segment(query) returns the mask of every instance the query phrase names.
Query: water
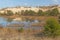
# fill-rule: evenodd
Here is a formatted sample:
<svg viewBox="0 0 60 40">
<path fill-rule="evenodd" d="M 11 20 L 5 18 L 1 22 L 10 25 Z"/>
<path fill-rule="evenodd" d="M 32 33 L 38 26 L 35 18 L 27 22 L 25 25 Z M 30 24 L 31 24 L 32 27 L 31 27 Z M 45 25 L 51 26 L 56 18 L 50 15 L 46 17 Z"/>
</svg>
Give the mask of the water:
<svg viewBox="0 0 60 40">
<path fill-rule="evenodd" d="M 7 21 L 8 18 L 0 17 L 0 25 L 4 26 L 2 27 L 8 27 L 6 26 L 10 27 L 9 26 L 13 28 L 17 27 L 15 28 L 22 27 L 22 25 L 24 29 L 32 28 L 33 29 L 40 29 L 42 27 L 34 26 L 36 27 L 31 27 L 31 24 L 38 23 L 40 22 L 37 20 L 29 21 L 31 20 L 26 21 L 26 20 L 23 21 L 19 20 L 21 21 L 16 21 L 12 19 L 11 21 L 9 20 Z M 17 26 L 15 25 L 16 23 L 17 25 Z M 19 24 L 20 25 L 18 25 L 18 24 Z"/>
<path fill-rule="evenodd" d="M 1 17 L 0 18 L 0 25 L 6 26 L 7 23 L 8 25 L 8 23 L 5 18 Z"/>
</svg>

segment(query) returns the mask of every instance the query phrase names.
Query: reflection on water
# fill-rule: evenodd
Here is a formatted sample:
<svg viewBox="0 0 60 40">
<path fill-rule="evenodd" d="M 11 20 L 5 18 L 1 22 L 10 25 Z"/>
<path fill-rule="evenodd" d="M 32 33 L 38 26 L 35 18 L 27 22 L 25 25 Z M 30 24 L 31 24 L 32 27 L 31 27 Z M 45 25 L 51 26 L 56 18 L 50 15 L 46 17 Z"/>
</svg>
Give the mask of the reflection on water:
<svg viewBox="0 0 60 40">
<path fill-rule="evenodd" d="M 0 18 L 0 24 L 5 26 L 8 22 L 7 22 L 5 18 L 1 17 Z"/>
<path fill-rule="evenodd" d="M 23 21 L 19 20 L 21 21 L 17 21 L 13 19 L 11 19 L 0 17 L 0 24 L 4 26 L 5 28 L 6 26 L 10 27 L 8 26 L 13 27 L 22 27 L 22 24 L 24 28 L 30 28 L 31 26 L 31 24 L 38 23 L 40 22 L 37 20 L 27 20 L 27 19 Z M 33 26 L 32 28 L 34 29 Z M 36 26 L 35 28 L 37 28 Z"/>
</svg>

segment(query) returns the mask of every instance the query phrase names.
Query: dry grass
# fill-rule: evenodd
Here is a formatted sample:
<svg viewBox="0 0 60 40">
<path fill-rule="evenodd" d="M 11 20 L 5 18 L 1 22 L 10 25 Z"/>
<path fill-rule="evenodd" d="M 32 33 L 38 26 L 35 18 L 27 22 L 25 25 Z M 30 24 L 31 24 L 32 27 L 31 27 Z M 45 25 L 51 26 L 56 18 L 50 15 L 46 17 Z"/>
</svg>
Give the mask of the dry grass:
<svg viewBox="0 0 60 40">
<path fill-rule="evenodd" d="M 0 31 L 0 40 L 60 40 L 60 38 L 59 37 L 55 38 L 43 37 L 41 37 L 33 35 L 31 34 L 37 33 L 35 34 L 39 33 L 37 31 L 33 32 L 31 29 L 31 31 L 27 31 L 27 30 L 22 33 L 21 33 L 16 30 L 8 28 L 1 28 Z"/>
</svg>

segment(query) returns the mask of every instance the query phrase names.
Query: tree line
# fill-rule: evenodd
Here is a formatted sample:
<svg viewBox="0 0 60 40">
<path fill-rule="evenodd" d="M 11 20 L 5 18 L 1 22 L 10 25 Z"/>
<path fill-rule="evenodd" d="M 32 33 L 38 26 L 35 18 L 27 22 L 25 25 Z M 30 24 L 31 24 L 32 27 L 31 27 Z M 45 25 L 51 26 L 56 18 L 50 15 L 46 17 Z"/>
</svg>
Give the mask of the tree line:
<svg viewBox="0 0 60 40">
<path fill-rule="evenodd" d="M 55 16 L 59 15 L 59 12 L 57 8 L 55 8 L 51 10 L 48 10 L 44 12 L 42 10 L 38 10 L 38 12 L 36 12 L 32 10 L 24 10 L 26 11 L 22 10 L 21 12 L 15 12 L 15 14 L 10 10 L 5 11 L 7 12 L 1 13 L 0 14 L 1 15 L 7 15 L 8 16 L 17 15 L 30 16 Z"/>
<path fill-rule="evenodd" d="M 30 10 L 23 11 L 22 9 L 21 14 L 21 15 L 28 16 L 55 16 L 59 15 L 59 12 L 57 8 L 55 8 L 51 10 L 48 10 L 44 12 L 41 10 L 40 10 L 37 12 Z"/>
</svg>

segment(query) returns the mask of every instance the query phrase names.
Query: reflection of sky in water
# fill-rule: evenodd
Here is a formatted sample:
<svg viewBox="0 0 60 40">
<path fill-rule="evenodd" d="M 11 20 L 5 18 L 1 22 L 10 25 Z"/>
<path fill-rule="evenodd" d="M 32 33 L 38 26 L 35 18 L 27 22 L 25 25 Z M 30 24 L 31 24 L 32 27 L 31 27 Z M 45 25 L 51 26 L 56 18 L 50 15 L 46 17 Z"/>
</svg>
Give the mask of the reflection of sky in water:
<svg viewBox="0 0 60 40">
<path fill-rule="evenodd" d="M 25 27 L 31 26 L 29 25 L 31 24 L 40 22 L 37 20 L 32 21 L 34 22 L 26 21 L 16 21 L 8 22 L 6 18 L 0 17 L 0 24 L 4 26 L 11 24 L 17 23 L 18 24 L 24 24 Z"/>
<path fill-rule="evenodd" d="M 8 25 L 8 23 L 5 18 L 1 17 L 0 18 L 0 24 L 5 26 L 7 23 Z"/>
<path fill-rule="evenodd" d="M 1 26 L 6 27 L 6 25 L 13 24 L 23 24 L 25 26 L 22 28 L 27 29 L 29 28 L 30 30 L 30 28 L 36 30 L 34 29 L 38 29 L 38 30 L 43 28 L 39 27 L 31 27 L 31 24 L 38 23 L 40 21 L 36 20 L 35 20 L 31 22 L 28 20 L 29 21 L 24 20 L 26 21 L 16 21 L 8 22 L 6 18 L 0 17 L 0 25 L 3 25 Z"/>
<path fill-rule="evenodd" d="M 27 27 L 30 23 L 31 22 L 22 21 L 12 21 L 11 24 L 17 23 L 18 24 L 25 24 L 23 25 Z"/>
</svg>

